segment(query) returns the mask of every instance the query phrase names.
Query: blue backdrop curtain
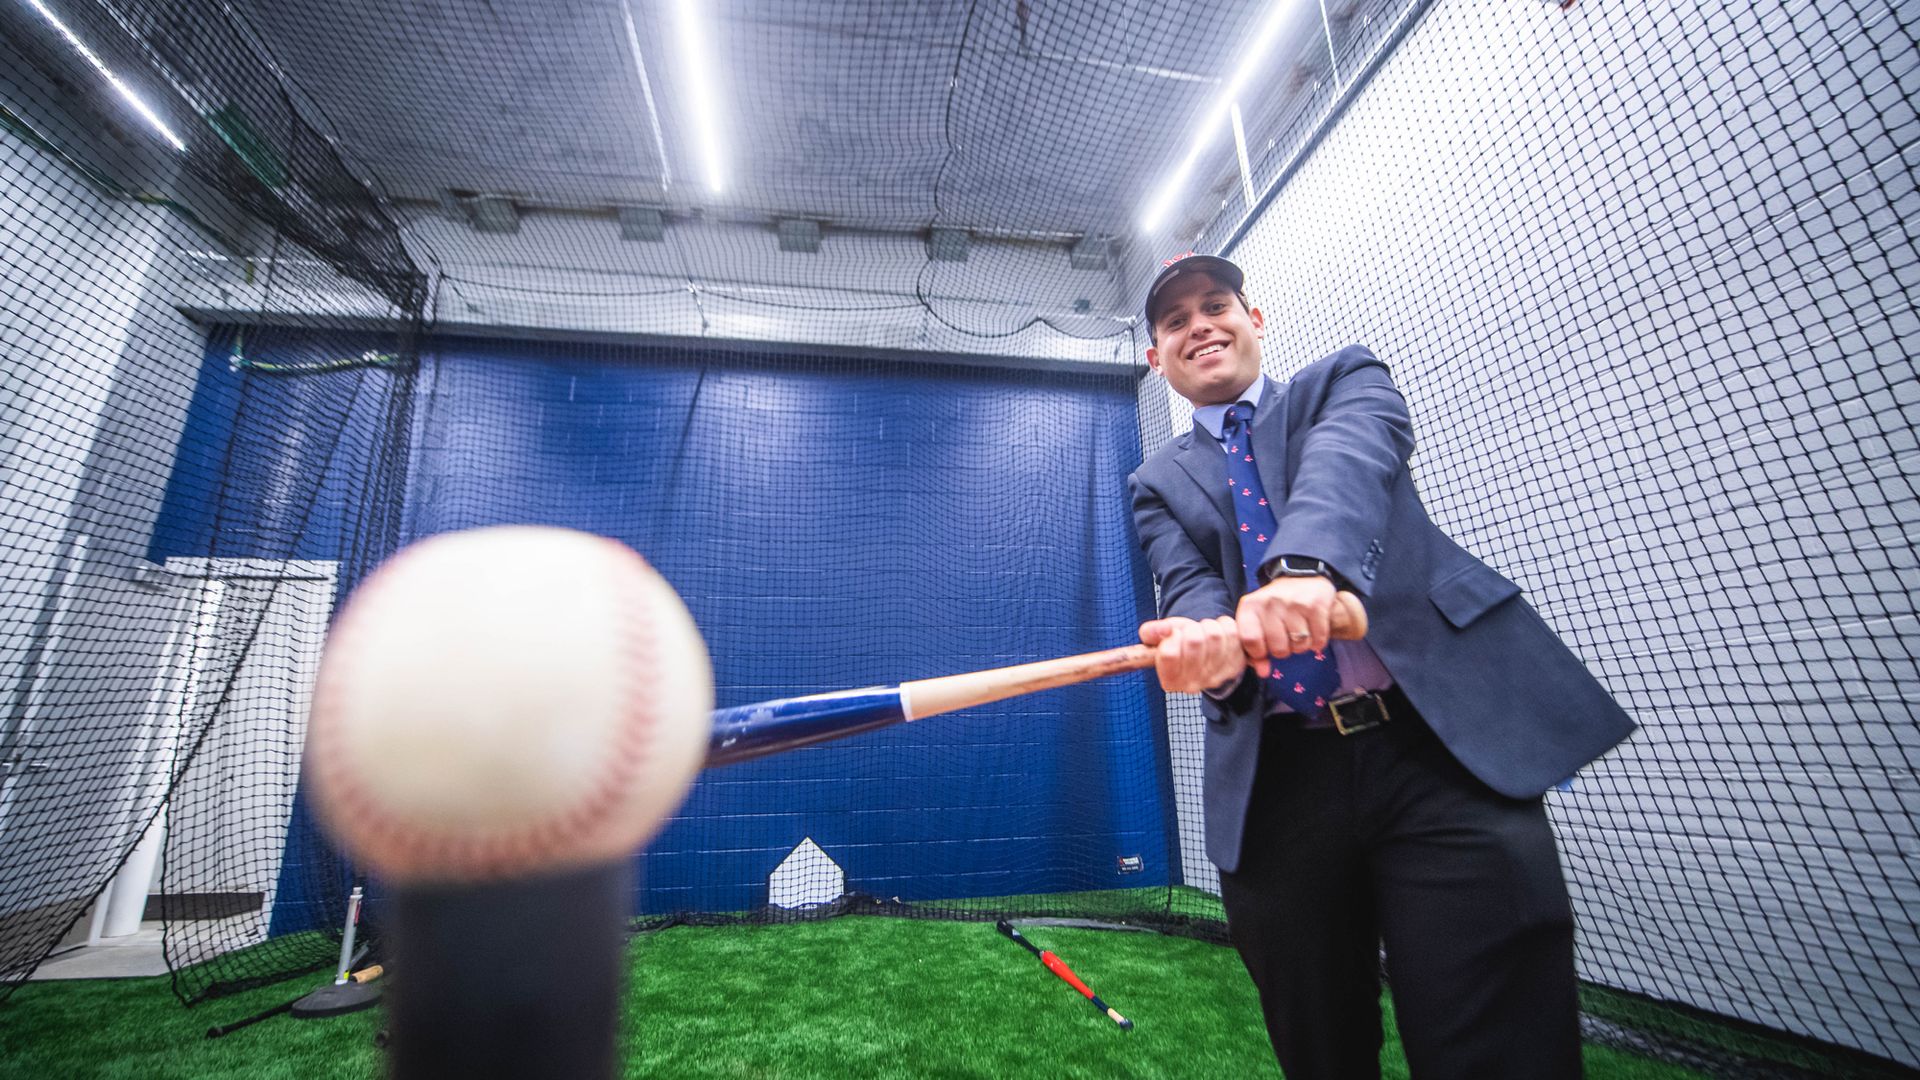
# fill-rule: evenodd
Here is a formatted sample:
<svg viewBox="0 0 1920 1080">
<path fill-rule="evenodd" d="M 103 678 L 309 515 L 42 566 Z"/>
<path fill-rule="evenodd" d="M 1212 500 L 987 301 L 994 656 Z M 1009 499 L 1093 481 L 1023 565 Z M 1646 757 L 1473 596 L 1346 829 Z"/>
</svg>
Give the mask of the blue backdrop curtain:
<svg viewBox="0 0 1920 1080">
<path fill-rule="evenodd" d="M 1140 458 L 1134 375 L 1015 371 L 1000 367 L 647 347 L 443 339 L 424 349 L 404 433 L 403 539 L 491 524 L 543 522 L 622 539 L 654 563 L 686 600 L 710 647 L 721 706 L 958 672 L 1125 644 L 1151 610 L 1151 585 L 1130 526 L 1125 478 Z M 706 773 L 680 813 L 644 855 L 635 912 L 743 912 L 766 903 L 768 873 L 808 836 L 843 867 L 850 891 L 914 901 L 1141 886 L 1179 881 L 1161 703 L 1145 674 L 1024 698 Z M 376 369 L 285 377 L 233 369 L 231 330 L 214 333 L 150 554 L 337 559 L 365 544 L 367 447 L 379 443 L 400 374 Z M 300 804 L 286 853 L 274 933 L 318 923 L 300 883 L 331 855 Z M 369 345 L 342 334 L 253 331 L 247 350 L 255 363 L 356 355 Z M 345 419 L 322 431 L 302 430 L 301 417 L 323 401 Z"/>
</svg>

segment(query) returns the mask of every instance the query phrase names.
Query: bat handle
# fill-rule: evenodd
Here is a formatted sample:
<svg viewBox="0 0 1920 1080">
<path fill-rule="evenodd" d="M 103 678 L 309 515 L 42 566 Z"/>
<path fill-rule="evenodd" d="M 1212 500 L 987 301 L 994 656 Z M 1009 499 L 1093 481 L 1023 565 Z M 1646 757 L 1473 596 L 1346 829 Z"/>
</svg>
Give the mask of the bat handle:
<svg viewBox="0 0 1920 1080">
<path fill-rule="evenodd" d="M 1352 592 L 1336 592 L 1332 597 L 1332 610 L 1327 618 L 1327 634 L 1337 642 L 1356 642 L 1367 635 L 1367 609 Z M 1131 660 L 1133 667 L 1154 667 L 1154 651 L 1151 646 L 1130 646 L 1137 651 Z"/>
</svg>

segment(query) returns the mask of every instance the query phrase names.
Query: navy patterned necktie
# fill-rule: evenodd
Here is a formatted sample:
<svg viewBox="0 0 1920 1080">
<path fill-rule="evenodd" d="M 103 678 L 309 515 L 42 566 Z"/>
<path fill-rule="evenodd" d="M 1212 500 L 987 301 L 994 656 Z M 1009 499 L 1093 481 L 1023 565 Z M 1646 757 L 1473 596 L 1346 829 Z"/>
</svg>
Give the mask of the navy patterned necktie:
<svg viewBox="0 0 1920 1080">
<path fill-rule="evenodd" d="M 1242 401 L 1227 410 L 1221 436 L 1227 451 L 1227 482 L 1231 490 L 1246 593 L 1259 588 L 1258 569 L 1278 522 L 1265 494 L 1252 451 L 1251 430 L 1254 406 Z M 1267 687 L 1270 698 L 1280 701 L 1307 718 L 1321 719 L 1339 684 L 1337 664 L 1327 651 L 1274 658 Z"/>
</svg>

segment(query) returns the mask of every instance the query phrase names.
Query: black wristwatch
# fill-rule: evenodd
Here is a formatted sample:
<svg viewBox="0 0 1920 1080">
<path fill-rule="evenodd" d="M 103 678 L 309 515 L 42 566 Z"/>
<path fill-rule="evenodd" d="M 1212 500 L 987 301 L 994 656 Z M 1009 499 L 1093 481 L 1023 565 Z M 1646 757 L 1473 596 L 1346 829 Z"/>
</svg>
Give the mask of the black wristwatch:
<svg viewBox="0 0 1920 1080">
<path fill-rule="evenodd" d="M 1331 581 L 1336 580 L 1336 575 L 1332 567 L 1323 560 L 1298 555 L 1283 555 L 1267 563 L 1272 568 L 1271 577 L 1323 577 Z"/>
</svg>

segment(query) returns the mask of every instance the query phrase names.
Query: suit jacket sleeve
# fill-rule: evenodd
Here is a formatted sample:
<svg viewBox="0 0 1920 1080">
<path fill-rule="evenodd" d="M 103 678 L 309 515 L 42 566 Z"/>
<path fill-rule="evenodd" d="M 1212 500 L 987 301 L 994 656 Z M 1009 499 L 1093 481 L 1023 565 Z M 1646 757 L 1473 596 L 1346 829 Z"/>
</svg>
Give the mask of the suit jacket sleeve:
<svg viewBox="0 0 1920 1080">
<path fill-rule="evenodd" d="M 1284 554 L 1323 559 L 1363 596 L 1367 591 L 1367 576 L 1356 573 L 1371 552 L 1378 554 L 1387 530 L 1393 488 L 1407 467 L 1414 442 L 1407 407 L 1382 362 L 1364 347 L 1352 346 L 1330 358 L 1330 371 L 1299 404 L 1306 410 L 1291 421 L 1305 425 L 1304 444 L 1267 562 L 1262 563 L 1262 580 L 1269 580 L 1272 560 Z"/>
<path fill-rule="evenodd" d="M 1170 510 L 1162 496 L 1136 474 L 1129 478 L 1135 524 L 1160 591 L 1160 612 L 1163 617 L 1186 617 L 1197 621 L 1235 613 L 1235 600 L 1223 578 L 1208 562 Z M 1207 691 L 1207 696 L 1227 709 L 1249 708 L 1258 682 L 1249 671 L 1229 686 Z"/>
</svg>

